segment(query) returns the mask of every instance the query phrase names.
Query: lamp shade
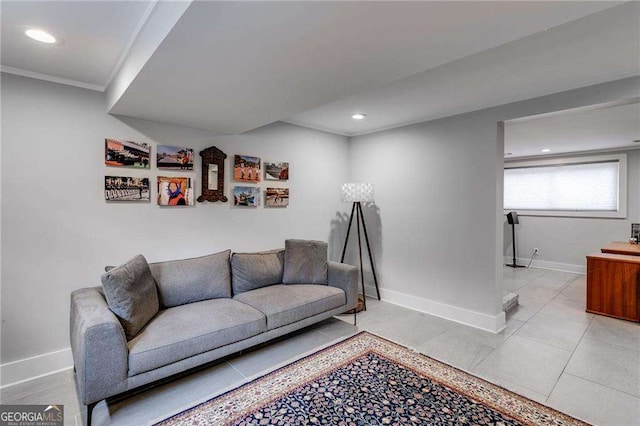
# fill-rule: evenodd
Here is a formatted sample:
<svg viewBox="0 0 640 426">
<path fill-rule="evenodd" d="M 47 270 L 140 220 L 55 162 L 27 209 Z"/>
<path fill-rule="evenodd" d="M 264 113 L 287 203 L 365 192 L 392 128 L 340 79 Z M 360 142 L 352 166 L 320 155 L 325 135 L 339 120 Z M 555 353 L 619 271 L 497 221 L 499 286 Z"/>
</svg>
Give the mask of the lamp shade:
<svg viewBox="0 0 640 426">
<path fill-rule="evenodd" d="M 341 198 L 343 202 L 374 202 L 374 191 L 373 184 L 369 183 L 346 183 L 341 185 Z"/>
</svg>

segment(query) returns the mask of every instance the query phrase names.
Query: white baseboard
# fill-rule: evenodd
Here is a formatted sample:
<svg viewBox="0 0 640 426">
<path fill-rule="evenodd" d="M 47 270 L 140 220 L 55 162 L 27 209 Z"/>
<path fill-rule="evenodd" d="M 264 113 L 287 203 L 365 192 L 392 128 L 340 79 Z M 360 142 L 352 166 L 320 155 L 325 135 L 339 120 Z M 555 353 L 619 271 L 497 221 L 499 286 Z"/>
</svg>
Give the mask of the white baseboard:
<svg viewBox="0 0 640 426">
<path fill-rule="evenodd" d="M 539 260 L 533 260 L 531 267 L 542 269 L 554 270 L 558 271 L 574 273 L 581 274 L 586 274 L 586 265 L 579 265 L 556 262 Z M 530 260 L 529 258 L 517 258 L 517 264 L 527 266 Z M 513 260 L 513 257 L 505 256 L 504 261 L 505 264 L 512 264 Z"/>
<path fill-rule="evenodd" d="M 73 367 L 73 361 L 70 347 L 62 350 L 56 351 L 33 357 L 7 363 L 0 365 L 0 388 L 2 388 L 55 373 L 60 371 L 67 370 Z"/>
<path fill-rule="evenodd" d="M 432 315 L 476 328 L 494 333 L 498 333 L 506 327 L 506 317 L 504 312 L 494 316 L 438 302 L 432 300 L 411 295 L 391 290 L 380 288 L 381 299 L 387 302 Z M 366 294 L 375 298 L 375 288 L 370 286 L 366 286 Z"/>
</svg>

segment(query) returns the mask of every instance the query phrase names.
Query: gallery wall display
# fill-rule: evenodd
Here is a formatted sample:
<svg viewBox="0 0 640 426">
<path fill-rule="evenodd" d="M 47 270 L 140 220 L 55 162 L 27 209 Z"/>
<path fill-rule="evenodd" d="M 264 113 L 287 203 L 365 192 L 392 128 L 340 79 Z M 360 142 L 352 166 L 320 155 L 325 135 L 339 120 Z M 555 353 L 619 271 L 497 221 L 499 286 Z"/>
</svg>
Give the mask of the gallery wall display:
<svg viewBox="0 0 640 426">
<path fill-rule="evenodd" d="M 260 158 L 246 155 L 235 155 L 234 158 L 234 173 L 233 171 L 234 180 L 240 182 L 251 182 L 256 183 L 261 181 L 261 162 Z"/>
<path fill-rule="evenodd" d="M 260 188 L 254 187 L 237 186 L 233 188 L 234 204 L 235 207 L 245 207 L 254 208 L 260 206 Z"/>
<path fill-rule="evenodd" d="M 190 177 L 157 176 L 158 191 L 157 204 L 163 206 L 190 206 L 194 205 L 194 194 L 193 181 Z"/>
<path fill-rule="evenodd" d="M 265 207 L 287 207 L 289 204 L 289 188 L 267 188 L 265 192 Z"/>
<path fill-rule="evenodd" d="M 150 169 L 150 146 L 145 143 L 138 143 L 131 141 L 123 141 L 107 138 L 105 140 L 105 164 L 109 166 L 122 167 L 128 167 Z"/>
<path fill-rule="evenodd" d="M 104 191 L 105 201 L 125 201 L 148 202 L 150 201 L 150 192 L 149 179 L 141 177 L 107 176 L 105 176 Z"/>
<path fill-rule="evenodd" d="M 287 181 L 289 178 L 289 163 L 285 162 L 270 162 L 264 161 L 265 175 L 265 180 L 283 181 Z"/>
<path fill-rule="evenodd" d="M 184 147 L 179 147 L 163 145 L 158 145 L 156 151 L 156 166 L 161 169 L 186 170 L 193 170 L 193 149 Z"/>
</svg>

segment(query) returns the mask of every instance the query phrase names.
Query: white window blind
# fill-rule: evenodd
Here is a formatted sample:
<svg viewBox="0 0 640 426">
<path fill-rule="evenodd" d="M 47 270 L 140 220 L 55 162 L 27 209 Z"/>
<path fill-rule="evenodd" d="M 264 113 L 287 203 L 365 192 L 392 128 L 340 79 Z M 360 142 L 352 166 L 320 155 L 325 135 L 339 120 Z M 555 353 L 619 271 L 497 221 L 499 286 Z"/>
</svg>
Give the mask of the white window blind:
<svg viewBox="0 0 640 426">
<path fill-rule="evenodd" d="M 546 166 L 506 168 L 504 178 L 504 208 L 508 210 L 580 211 L 617 211 L 619 206 L 619 161 L 607 161 L 594 163 L 550 165 Z"/>
</svg>

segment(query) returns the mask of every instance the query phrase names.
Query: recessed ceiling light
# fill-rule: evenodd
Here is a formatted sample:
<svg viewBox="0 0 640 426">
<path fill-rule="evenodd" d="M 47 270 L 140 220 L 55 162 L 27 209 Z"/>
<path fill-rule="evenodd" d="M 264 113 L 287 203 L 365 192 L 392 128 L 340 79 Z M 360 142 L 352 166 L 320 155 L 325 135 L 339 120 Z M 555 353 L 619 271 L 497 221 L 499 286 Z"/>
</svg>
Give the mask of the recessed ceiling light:
<svg viewBox="0 0 640 426">
<path fill-rule="evenodd" d="M 551 151 L 551 149 L 549 148 L 545 148 L 540 151 L 546 153 Z"/>
<path fill-rule="evenodd" d="M 353 120 L 363 120 L 366 116 L 366 114 L 362 113 L 356 113 L 351 116 Z"/>
<path fill-rule="evenodd" d="M 56 43 L 56 38 L 50 34 L 42 30 L 38 29 L 29 29 L 24 32 L 29 37 L 40 42 L 50 44 Z"/>
</svg>

